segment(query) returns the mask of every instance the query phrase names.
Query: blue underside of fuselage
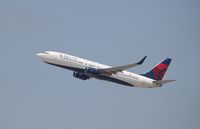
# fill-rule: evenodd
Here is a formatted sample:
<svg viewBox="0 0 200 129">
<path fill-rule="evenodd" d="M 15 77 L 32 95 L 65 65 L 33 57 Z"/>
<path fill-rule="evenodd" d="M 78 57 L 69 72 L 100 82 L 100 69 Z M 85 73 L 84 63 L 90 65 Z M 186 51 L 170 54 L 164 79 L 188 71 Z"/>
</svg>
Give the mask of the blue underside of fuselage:
<svg viewBox="0 0 200 129">
<path fill-rule="evenodd" d="M 132 87 L 135 85 L 133 85 L 121 80 L 108 76 L 95 76 L 95 78 L 102 80 L 110 81 L 116 83 L 121 84 L 126 86 L 130 86 Z M 84 69 L 82 69 L 66 66 L 60 65 L 46 62 L 45 63 L 55 66 L 70 70 L 77 72 L 84 73 Z"/>
</svg>

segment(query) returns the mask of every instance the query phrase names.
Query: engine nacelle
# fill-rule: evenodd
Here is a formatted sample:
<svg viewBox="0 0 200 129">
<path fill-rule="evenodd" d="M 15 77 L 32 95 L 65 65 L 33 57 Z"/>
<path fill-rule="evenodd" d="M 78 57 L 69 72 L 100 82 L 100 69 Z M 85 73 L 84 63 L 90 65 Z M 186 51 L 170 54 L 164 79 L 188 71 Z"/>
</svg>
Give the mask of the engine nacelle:
<svg viewBox="0 0 200 129">
<path fill-rule="evenodd" d="M 75 72 L 73 74 L 74 77 L 79 79 L 86 80 L 90 78 L 90 77 L 83 73 Z"/>
<path fill-rule="evenodd" d="M 85 74 L 96 76 L 100 75 L 100 71 L 97 69 L 89 67 L 86 67 L 85 70 Z"/>
</svg>

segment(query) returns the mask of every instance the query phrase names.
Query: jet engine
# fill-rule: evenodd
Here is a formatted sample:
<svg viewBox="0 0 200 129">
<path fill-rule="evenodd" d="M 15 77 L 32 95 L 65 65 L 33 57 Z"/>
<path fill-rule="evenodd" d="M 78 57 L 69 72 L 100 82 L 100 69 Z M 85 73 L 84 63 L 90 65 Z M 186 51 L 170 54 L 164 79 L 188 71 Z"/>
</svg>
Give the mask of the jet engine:
<svg viewBox="0 0 200 129">
<path fill-rule="evenodd" d="M 97 69 L 89 67 L 86 67 L 85 70 L 85 74 L 96 76 L 100 75 L 100 71 Z"/>
<path fill-rule="evenodd" d="M 74 77 L 79 79 L 86 80 L 90 78 L 89 76 L 83 73 L 78 72 L 74 72 L 73 75 Z"/>
</svg>

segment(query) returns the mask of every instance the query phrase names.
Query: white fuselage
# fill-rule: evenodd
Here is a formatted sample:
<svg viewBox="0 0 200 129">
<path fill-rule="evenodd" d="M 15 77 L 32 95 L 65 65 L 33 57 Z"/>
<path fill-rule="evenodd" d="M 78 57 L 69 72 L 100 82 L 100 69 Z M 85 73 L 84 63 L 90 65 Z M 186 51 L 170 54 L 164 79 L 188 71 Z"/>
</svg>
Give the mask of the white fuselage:
<svg viewBox="0 0 200 129">
<path fill-rule="evenodd" d="M 105 65 L 95 62 L 84 59 L 67 54 L 62 53 L 58 52 L 51 51 L 47 51 L 42 53 L 37 54 L 38 58 L 39 56 L 41 60 L 49 64 L 61 67 L 75 71 L 79 70 L 83 70 L 87 67 L 89 67 L 97 69 L 112 68 L 109 66 Z M 114 82 L 118 83 L 119 80 L 119 82 L 123 82 L 131 85 L 128 86 L 143 87 L 147 88 L 146 87 L 150 88 L 154 87 L 158 87 L 160 86 L 153 83 L 154 80 L 137 74 L 131 72 L 125 71 L 121 71 L 123 72 L 118 72 L 109 76 L 109 79 L 102 79 L 105 80 L 109 81 L 111 80 L 115 80 Z M 99 78 L 97 77 L 96 77 L 94 78 Z"/>
</svg>

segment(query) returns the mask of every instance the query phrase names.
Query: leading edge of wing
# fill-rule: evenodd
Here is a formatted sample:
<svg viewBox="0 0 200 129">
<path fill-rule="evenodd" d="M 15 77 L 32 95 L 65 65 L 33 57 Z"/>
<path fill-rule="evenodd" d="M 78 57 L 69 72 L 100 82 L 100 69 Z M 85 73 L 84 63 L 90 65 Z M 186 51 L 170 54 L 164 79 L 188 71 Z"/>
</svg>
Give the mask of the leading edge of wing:
<svg viewBox="0 0 200 129">
<path fill-rule="evenodd" d="M 117 74 L 115 73 L 120 72 L 127 69 L 140 65 L 143 63 L 147 56 L 146 56 L 139 61 L 139 62 L 126 65 L 114 67 L 102 69 L 98 69 L 102 72 L 101 73 L 110 75 L 111 74 Z"/>
</svg>

